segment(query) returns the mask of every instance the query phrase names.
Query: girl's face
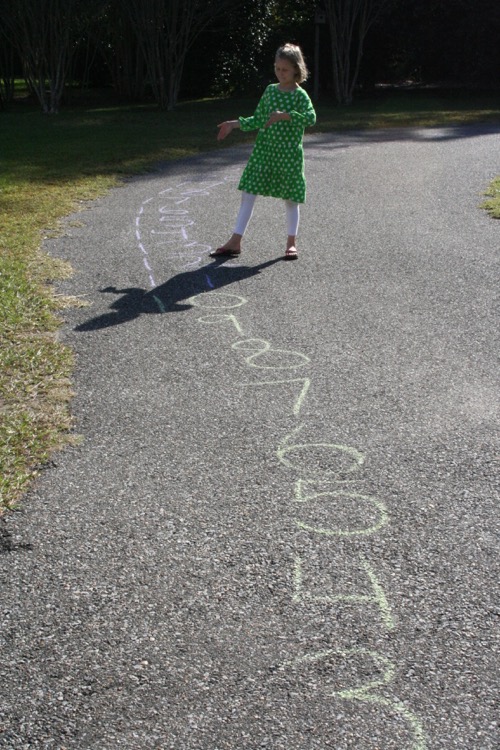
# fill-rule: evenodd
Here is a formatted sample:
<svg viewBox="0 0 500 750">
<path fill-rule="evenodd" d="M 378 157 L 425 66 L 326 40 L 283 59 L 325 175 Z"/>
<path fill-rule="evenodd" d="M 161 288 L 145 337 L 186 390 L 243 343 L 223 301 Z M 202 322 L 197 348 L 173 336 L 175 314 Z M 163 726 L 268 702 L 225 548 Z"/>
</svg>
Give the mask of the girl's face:
<svg viewBox="0 0 500 750">
<path fill-rule="evenodd" d="M 275 74 L 281 87 L 284 88 L 294 88 L 296 85 L 296 70 L 294 65 L 287 59 L 278 57 L 275 62 Z"/>
</svg>

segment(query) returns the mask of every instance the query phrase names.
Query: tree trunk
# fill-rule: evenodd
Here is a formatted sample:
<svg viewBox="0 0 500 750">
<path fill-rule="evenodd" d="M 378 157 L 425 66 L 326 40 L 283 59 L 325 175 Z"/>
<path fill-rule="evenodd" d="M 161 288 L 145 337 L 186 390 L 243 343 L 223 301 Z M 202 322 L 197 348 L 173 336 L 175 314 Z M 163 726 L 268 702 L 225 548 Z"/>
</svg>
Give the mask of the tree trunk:
<svg viewBox="0 0 500 750">
<path fill-rule="evenodd" d="M 228 6 L 237 4 L 242 0 L 122 0 L 126 8 L 145 62 L 148 80 L 152 88 L 153 94 L 160 109 L 171 110 L 177 103 L 186 56 L 198 36 L 214 15 L 223 12 Z"/>
<path fill-rule="evenodd" d="M 377 17 L 387 0 L 324 0 L 325 8 L 331 37 L 334 92 L 338 104 L 348 105 L 352 103 L 353 94 L 358 78 L 362 57 L 364 41 L 370 27 Z"/>
<path fill-rule="evenodd" d="M 38 98 L 43 112 L 52 114 L 58 112 L 74 47 L 73 41 L 74 25 L 78 7 L 78 0 L 18 0 L 3 10 L 3 20 L 8 31 L 11 42 L 19 52 L 27 82 Z"/>
<path fill-rule="evenodd" d="M 4 108 L 7 103 L 12 102 L 14 95 L 14 69 L 15 53 L 13 45 L 6 39 L 2 37 L 1 28 L 0 30 L 0 107 Z"/>
</svg>

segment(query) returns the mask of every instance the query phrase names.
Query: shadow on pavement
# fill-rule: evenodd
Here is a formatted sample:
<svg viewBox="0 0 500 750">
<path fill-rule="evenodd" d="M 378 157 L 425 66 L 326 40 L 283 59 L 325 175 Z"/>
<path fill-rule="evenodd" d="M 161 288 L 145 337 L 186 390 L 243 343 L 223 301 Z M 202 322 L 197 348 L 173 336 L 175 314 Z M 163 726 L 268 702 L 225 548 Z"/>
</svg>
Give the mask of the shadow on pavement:
<svg viewBox="0 0 500 750">
<path fill-rule="evenodd" d="M 76 326 L 75 330 L 81 332 L 94 331 L 129 322 L 144 314 L 161 314 L 169 312 L 180 312 L 192 309 L 193 305 L 188 302 L 189 298 L 200 293 L 213 291 L 259 274 L 263 270 L 283 260 L 282 256 L 254 266 L 224 266 L 224 259 L 219 259 L 208 265 L 193 271 L 177 274 L 164 283 L 150 290 L 135 287 L 120 289 L 110 286 L 99 291 L 121 296 L 110 304 L 110 312 L 98 316 Z"/>
<path fill-rule="evenodd" d="M 421 126 L 415 127 L 409 126 L 380 129 L 348 130 L 339 130 L 335 132 L 315 133 L 308 135 L 304 142 L 305 148 L 311 150 L 319 146 L 342 147 L 353 145 L 392 142 L 425 142 L 448 141 L 496 134 L 500 133 L 500 123 L 474 123 L 465 125 Z"/>
<path fill-rule="evenodd" d="M 5 519 L 0 519 L 0 554 L 18 551 L 31 551 L 33 548 L 32 544 L 28 543 L 14 543 L 10 533 L 7 529 Z"/>
</svg>

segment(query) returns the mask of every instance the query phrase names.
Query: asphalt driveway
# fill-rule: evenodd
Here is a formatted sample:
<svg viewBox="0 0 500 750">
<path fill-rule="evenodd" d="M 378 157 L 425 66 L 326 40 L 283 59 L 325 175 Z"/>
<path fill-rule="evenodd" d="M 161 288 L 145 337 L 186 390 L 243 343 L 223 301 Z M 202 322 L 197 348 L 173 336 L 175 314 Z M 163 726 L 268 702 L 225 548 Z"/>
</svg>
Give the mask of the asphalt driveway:
<svg viewBox="0 0 500 750">
<path fill-rule="evenodd" d="M 56 456 L 18 511 L 4 519 L 0 541 L 1 580 L 0 747 L 9 749 L 108 750 L 314 750 L 492 750 L 498 747 L 498 321 L 494 305 L 498 287 L 500 225 L 479 208 L 483 191 L 500 169 L 500 129 L 469 127 L 316 136 L 306 141 L 308 201 L 302 212 L 298 262 L 282 262 L 285 240 L 284 210 L 279 201 L 259 198 L 241 257 L 228 262 L 213 261 L 207 253 L 228 237 L 240 201 L 236 184 L 249 149 L 233 148 L 160 168 L 128 182 L 66 221 L 66 235 L 46 242 L 47 251 L 71 261 L 76 274 L 60 288 L 90 303 L 66 312 L 62 339 L 77 352 L 74 412 L 81 444 Z"/>
</svg>

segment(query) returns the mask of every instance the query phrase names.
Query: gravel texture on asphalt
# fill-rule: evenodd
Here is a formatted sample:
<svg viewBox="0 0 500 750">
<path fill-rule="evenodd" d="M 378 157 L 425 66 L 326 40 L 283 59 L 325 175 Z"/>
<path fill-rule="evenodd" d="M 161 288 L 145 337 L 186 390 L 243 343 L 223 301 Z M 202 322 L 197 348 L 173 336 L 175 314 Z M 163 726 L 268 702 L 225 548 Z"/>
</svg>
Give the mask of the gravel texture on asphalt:
<svg viewBox="0 0 500 750">
<path fill-rule="evenodd" d="M 159 168 L 129 181 L 66 220 L 64 236 L 45 241 L 45 250 L 72 263 L 75 274 L 59 291 L 78 295 L 90 305 L 65 311 L 61 337 L 76 353 L 74 416 L 82 443 L 55 456 L 19 509 L 0 522 L 1 587 L 0 748 L 69 750 L 324 750 L 492 750 L 498 747 L 498 322 L 495 316 L 500 225 L 479 208 L 485 188 L 500 171 L 500 128 L 466 127 L 313 136 L 306 140 L 307 203 L 302 212 L 298 262 L 283 263 L 286 236 L 282 202 L 259 198 L 240 258 L 213 262 L 208 252 L 228 238 L 240 203 L 236 185 L 249 148 L 236 147 Z"/>
</svg>

